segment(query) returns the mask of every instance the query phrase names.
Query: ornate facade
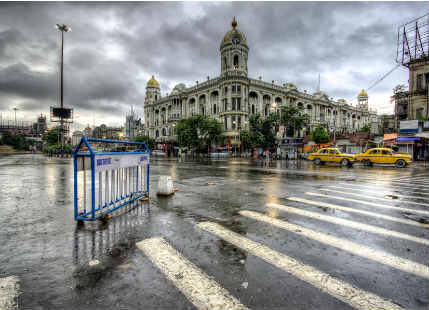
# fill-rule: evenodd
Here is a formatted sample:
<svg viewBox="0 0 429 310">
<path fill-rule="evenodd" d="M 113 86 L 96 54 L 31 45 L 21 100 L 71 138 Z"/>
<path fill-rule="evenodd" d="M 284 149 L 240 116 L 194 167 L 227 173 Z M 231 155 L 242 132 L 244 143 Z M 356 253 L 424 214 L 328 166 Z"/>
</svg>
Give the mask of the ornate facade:
<svg viewBox="0 0 429 310">
<path fill-rule="evenodd" d="M 299 91 L 293 83 L 278 85 L 273 81 L 271 83 L 248 77 L 248 57 L 249 49 L 245 35 L 237 29 L 237 23 L 234 17 L 231 29 L 225 35 L 220 45 L 221 75 L 215 78 L 209 78 L 205 81 L 190 87 L 180 84 L 176 85 L 170 94 L 166 96 L 161 96 L 160 86 L 154 76 L 148 81 L 146 89 L 146 96 L 144 104 L 146 128 L 150 136 L 158 141 L 170 141 L 176 139 L 175 130 L 175 125 L 178 120 L 195 115 L 206 115 L 223 123 L 224 133 L 228 138 L 228 142 L 234 142 L 234 137 L 238 136 L 240 130 L 248 128 L 248 116 L 258 113 L 264 117 L 273 112 L 280 113 L 280 108 L 285 105 L 293 105 L 303 107 L 312 119 L 309 127 L 303 130 L 302 134 L 309 133 L 317 124 L 322 124 L 331 131 L 344 132 L 354 132 L 366 125 L 373 126 L 373 122 L 378 123 L 376 112 L 368 110 L 368 96 L 364 90 L 358 95 L 358 106 L 349 105 L 344 99 L 334 100 L 321 91 L 311 94 L 304 91 Z"/>
</svg>

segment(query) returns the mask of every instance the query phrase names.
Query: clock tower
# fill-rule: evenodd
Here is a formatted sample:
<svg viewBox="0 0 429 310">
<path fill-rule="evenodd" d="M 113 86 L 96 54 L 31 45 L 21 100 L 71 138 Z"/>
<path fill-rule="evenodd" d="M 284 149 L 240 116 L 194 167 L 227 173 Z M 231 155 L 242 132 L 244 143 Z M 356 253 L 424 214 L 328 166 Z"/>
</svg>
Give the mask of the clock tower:
<svg viewBox="0 0 429 310">
<path fill-rule="evenodd" d="M 221 43 L 220 49 L 221 55 L 221 75 L 225 75 L 229 72 L 236 74 L 247 76 L 248 72 L 247 61 L 248 63 L 248 53 L 249 49 L 247 45 L 247 40 L 243 33 L 238 30 L 237 27 L 238 24 L 234 16 L 234 18 L 231 24 L 233 28 L 227 32 L 224 37 Z"/>
</svg>

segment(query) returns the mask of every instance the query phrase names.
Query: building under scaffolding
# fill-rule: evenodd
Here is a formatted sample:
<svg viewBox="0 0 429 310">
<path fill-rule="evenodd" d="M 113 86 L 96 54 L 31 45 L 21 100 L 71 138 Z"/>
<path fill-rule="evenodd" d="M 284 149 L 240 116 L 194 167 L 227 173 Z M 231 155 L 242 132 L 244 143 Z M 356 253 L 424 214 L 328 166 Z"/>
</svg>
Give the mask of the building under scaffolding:
<svg viewBox="0 0 429 310">
<path fill-rule="evenodd" d="M 429 59 L 429 13 L 399 27 L 398 31 L 397 52 L 396 60 L 398 64 L 402 65 L 409 69 L 409 87 L 408 91 L 401 91 L 394 94 L 393 98 L 395 102 L 395 113 L 397 117 L 397 121 L 407 119 L 421 119 L 429 117 Z"/>
</svg>

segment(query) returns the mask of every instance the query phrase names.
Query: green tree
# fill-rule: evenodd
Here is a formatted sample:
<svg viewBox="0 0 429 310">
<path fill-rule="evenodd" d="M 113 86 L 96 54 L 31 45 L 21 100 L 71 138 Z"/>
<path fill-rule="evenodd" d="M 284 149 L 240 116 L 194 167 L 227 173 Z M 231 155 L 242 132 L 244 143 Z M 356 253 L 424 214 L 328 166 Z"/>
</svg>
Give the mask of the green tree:
<svg viewBox="0 0 429 310">
<path fill-rule="evenodd" d="M 152 150 L 154 149 L 155 143 L 155 139 L 151 138 L 148 136 L 137 136 L 135 139 L 136 142 L 145 142 L 149 149 Z"/>
<path fill-rule="evenodd" d="M 281 111 L 280 124 L 285 126 L 286 135 L 290 137 L 294 137 L 295 133 L 300 131 L 302 129 L 307 126 L 310 121 L 309 115 L 305 113 L 303 107 L 287 106 L 282 106 Z"/>
<path fill-rule="evenodd" d="M 47 130 L 44 134 L 43 139 L 48 145 L 49 146 L 57 144 L 60 141 L 61 137 L 60 128 L 58 127 L 54 127 L 54 128 Z"/>
<path fill-rule="evenodd" d="M 258 114 L 249 116 L 249 128 L 250 138 L 252 142 L 252 147 L 272 148 L 276 143 L 276 128 L 278 125 L 278 121 L 279 119 L 277 114 L 272 113 L 264 119 Z"/>
<path fill-rule="evenodd" d="M 223 130 L 222 123 L 214 119 L 210 119 L 206 117 L 201 121 L 200 128 L 200 136 L 201 134 L 205 145 L 210 146 L 214 144 L 220 143 L 223 138 L 222 134 Z"/>
<path fill-rule="evenodd" d="M 262 122 L 262 129 L 261 133 L 262 133 L 264 137 L 264 141 L 263 146 L 265 148 L 273 148 L 276 144 L 276 132 L 278 131 L 279 119 L 278 115 L 274 113 L 270 113 Z"/>
<path fill-rule="evenodd" d="M 196 148 L 200 150 L 204 149 L 209 146 L 213 143 L 217 143 L 221 141 L 222 137 L 222 124 L 216 120 L 210 119 L 206 116 L 197 115 L 199 116 L 193 116 L 179 121 L 176 126 L 176 131 L 178 139 L 178 144 L 183 147 Z"/>
<path fill-rule="evenodd" d="M 398 84 L 400 85 L 396 85 L 393 89 L 393 93 L 396 94 L 403 92 L 405 92 L 407 90 L 407 86 L 403 84 Z"/>
<path fill-rule="evenodd" d="M 370 126 L 367 124 L 363 126 L 360 130 L 360 132 L 370 132 Z"/>
<path fill-rule="evenodd" d="M 241 130 L 240 133 L 240 140 L 243 146 L 244 150 L 249 150 L 253 149 L 254 145 L 254 142 L 252 138 L 251 134 L 249 130 Z"/>
<path fill-rule="evenodd" d="M 324 127 L 322 125 L 318 125 L 312 133 L 312 135 L 311 136 L 313 141 L 317 144 L 325 143 L 330 141 L 329 135 L 328 134 Z"/>
<path fill-rule="evenodd" d="M 17 150 L 28 150 L 30 145 L 33 143 L 27 140 L 26 140 L 24 135 L 20 134 L 12 134 L 8 132 L 4 132 L 1 140 L 1 144 L 9 145 L 10 146 Z"/>
</svg>

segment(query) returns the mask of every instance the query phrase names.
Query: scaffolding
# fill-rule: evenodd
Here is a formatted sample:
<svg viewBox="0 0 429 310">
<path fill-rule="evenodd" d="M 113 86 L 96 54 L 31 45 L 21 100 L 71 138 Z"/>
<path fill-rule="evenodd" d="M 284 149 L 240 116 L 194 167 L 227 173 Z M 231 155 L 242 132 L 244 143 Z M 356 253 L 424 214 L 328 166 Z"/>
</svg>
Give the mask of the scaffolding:
<svg viewBox="0 0 429 310">
<path fill-rule="evenodd" d="M 427 59 L 429 54 L 429 13 L 402 25 L 398 28 L 397 47 L 397 51 L 396 62 L 401 65 L 407 66 L 415 61 L 422 59 Z"/>
</svg>

